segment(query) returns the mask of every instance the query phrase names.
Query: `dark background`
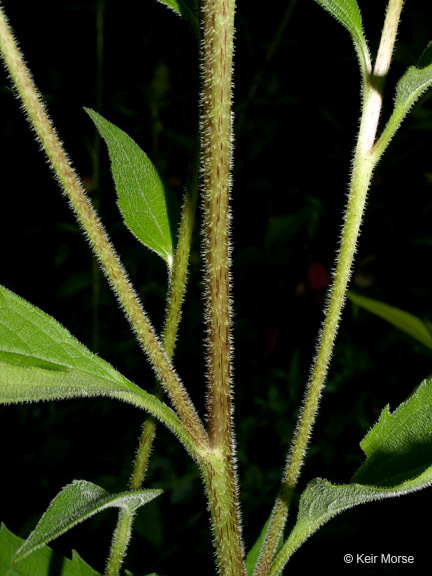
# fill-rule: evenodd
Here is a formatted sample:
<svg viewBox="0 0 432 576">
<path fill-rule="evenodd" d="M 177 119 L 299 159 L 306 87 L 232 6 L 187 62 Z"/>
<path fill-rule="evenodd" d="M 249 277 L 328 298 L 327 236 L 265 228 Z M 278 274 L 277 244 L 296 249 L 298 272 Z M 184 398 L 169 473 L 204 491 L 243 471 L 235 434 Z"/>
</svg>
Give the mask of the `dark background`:
<svg viewBox="0 0 432 576">
<path fill-rule="evenodd" d="M 299 2 L 237 3 L 234 109 L 236 119 L 233 190 L 233 284 L 234 306 L 236 431 L 246 545 L 250 547 L 271 510 L 301 400 L 322 315 L 324 297 L 338 239 L 359 112 L 359 73 L 348 33 L 311 0 Z M 158 331 L 163 321 L 166 275 L 163 263 L 136 242 L 120 221 L 105 148 L 101 147 L 100 164 L 95 160 L 95 131 L 82 106 L 96 108 L 131 135 L 145 150 L 181 199 L 187 175 L 199 99 L 199 73 L 196 43 L 188 25 L 157 2 L 105 1 L 103 63 L 98 62 L 96 46 L 97 1 L 2 2 L 53 120 L 78 171 L 88 185 L 109 232 Z M 0 71 L 2 209 L 0 213 L 1 283 L 57 318 L 78 338 L 138 384 L 151 390 L 153 377 L 103 279 L 94 280 L 92 256 L 32 136 L 4 71 Z M 74 478 L 86 478 L 113 492 L 125 489 L 143 415 L 127 405 L 95 399 L 0 408 L 0 428 L 2 453 L 0 519 L 14 532 L 26 537 L 54 494 Z M 426 95 L 408 118 L 375 172 L 353 277 L 353 289 L 431 320 L 432 106 Z M 394 410 L 431 371 L 432 353 L 386 323 L 347 304 L 309 453 L 299 488 L 316 475 L 337 482 L 347 482 L 363 459 L 358 444 L 388 402 Z M 295 554 L 289 564 L 292 575 L 315 568 L 346 574 L 419 574 L 429 562 L 428 515 L 432 498 L 428 490 L 399 499 L 365 505 L 331 521 Z M 214 574 L 210 533 L 198 471 L 169 433 L 159 430 L 147 484 L 165 489 L 164 495 L 140 511 L 126 566 L 137 576 L 154 571 L 164 575 L 189 572 L 191 564 L 201 574 Z M 175 364 L 202 415 L 205 411 L 200 237 L 195 235 L 189 284 Z M 432 9 L 420 0 L 406 1 L 394 63 L 388 82 L 385 118 L 391 109 L 394 85 L 407 66 L 415 63 L 431 37 Z M 102 572 L 116 516 L 113 511 L 101 514 L 55 542 L 52 547 L 68 555 L 72 547 Z M 344 566 L 343 554 L 414 554 L 415 566 Z M 375 52 L 386 1 L 359 2 L 371 51 Z M 94 282 L 101 287 L 96 315 L 94 304 Z"/>
</svg>

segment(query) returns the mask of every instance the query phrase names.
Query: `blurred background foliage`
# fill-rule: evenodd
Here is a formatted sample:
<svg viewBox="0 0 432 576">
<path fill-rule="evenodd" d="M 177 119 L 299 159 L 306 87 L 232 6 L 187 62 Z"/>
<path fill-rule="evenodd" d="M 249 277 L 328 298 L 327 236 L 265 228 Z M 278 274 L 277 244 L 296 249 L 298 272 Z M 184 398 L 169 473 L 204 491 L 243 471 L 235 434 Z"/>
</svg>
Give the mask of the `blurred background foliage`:
<svg viewBox="0 0 432 576">
<path fill-rule="evenodd" d="M 348 34 L 311 0 L 299 2 L 274 1 L 267 9 L 259 3 L 238 2 L 235 68 L 235 162 L 233 184 L 233 265 L 236 431 L 246 544 L 250 547 L 270 511 L 278 486 L 313 354 L 340 229 L 359 111 L 359 73 Z M 162 327 L 167 278 L 163 263 L 137 243 L 120 221 L 105 151 L 82 107 L 93 107 L 131 135 L 146 151 L 180 199 L 184 189 L 195 131 L 199 96 L 199 68 L 196 42 L 187 24 L 155 1 L 67 0 L 33 2 L 2 2 L 53 120 L 76 167 L 85 182 L 157 330 Z M 98 274 L 85 242 L 27 127 L 4 71 L 0 73 L 2 189 L 1 233 L 1 283 L 56 317 L 77 337 L 139 385 L 151 390 L 153 378 L 106 284 Z M 2 458 L 0 519 L 19 535 L 26 535 L 57 491 L 74 478 L 85 478 L 113 491 L 125 489 L 143 415 L 132 408 L 109 401 L 92 400 L 2 408 L 0 414 Z M 432 202 L 432 96 L 425 96 L 410 115 L 375 173 L 352 282 L 354 290 L 432 320 L 431 230 Z M 388 402 L 394 410 L 432 370 L 431 352 L 378 318 L 347 304 L 301 485 L 316 475 L 346 483 L 362 460 L 359 442 Z M 197 469 L 168 433 L 159 430 L 147 485 L 166 489 L 165 495 L 139 512 L 127 566 L 137 576 L 151 572 L 172 574 L 189 570 L 192 549 L 195 568 L 203 574 L 214 573 L 207 514 Z M 396 566 L 343 567 L 343 553 L 415 554 L 417 566 L 428 560 L 422 510 L 431 504 L 430 490 L 401 499 L 370 505 L 344 514 L 320 531 L 291 559 L 292 574 L 318 566 L 350 574 L 398 574 Z M 189 281 L 175 364 L 202 415 L 205 411 L 200 235 L 197 231 L 192 254 Z M 384 119 L 391 109 L 394 84 L 407 66 L 415 63 L 431 37 L 432 8 L 420 0 L 406 2 L 393 68 L 388 81 Z M 53 547 L 68 554 L 72 546 L 98 570 L 102 570 L 116 516 L 107 512 L 61 538 Z M 375 52 L 386 1 L 360 2 L 371 50 Z"/>
</svg>

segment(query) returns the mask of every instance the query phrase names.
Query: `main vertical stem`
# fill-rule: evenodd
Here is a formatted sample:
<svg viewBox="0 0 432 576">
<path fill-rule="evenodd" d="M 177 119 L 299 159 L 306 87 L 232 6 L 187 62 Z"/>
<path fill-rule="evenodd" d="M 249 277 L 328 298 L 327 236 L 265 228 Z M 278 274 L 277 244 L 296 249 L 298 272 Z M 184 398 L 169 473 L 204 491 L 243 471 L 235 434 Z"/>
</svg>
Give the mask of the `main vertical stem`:
<svg viewBox="0 0 432 576">
<path fill-rule="evenodd" d="M 203 466 L 212 521 L 219 569 L 224 576 L 240 576 L 244 574 L 243 555 L 237 497 L 237 489 L 233 445 L 231 390 L 231 345 L 230 286 L 229 203 L 232 144 L 232 122 L 231 111 L 233 48 L 235 0 L 203 0 L 203 81 L 202 104 L 202 141 L 205 243 L 207 338 L 208 402 L 208 434 L 214 457 Z"/>
<path fill-rule="evenodd" d="M 234 0 L 205 0 L 204 5 L 204 51 L 203 55 L 204 79 L 202 105 L 202 135 L 205 224 L 206 297 L 207 311 L 209 388 L 208 393 L 208 406 L 209 436 L 211 444 L 215 447 L 227 446 L 231 441 L 230 324 L 229 263 L 229 206 L 231 151 L 231 98 Z"/>
</svg>

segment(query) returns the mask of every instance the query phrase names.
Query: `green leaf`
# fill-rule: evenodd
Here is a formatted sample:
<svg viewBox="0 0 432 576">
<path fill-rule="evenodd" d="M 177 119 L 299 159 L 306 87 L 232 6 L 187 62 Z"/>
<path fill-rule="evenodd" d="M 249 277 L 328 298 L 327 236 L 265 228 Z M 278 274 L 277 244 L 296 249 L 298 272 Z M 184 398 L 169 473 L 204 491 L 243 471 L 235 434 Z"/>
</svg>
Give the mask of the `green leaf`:
<svg viewBox="0 0 432 576">
<path fill-rule="evenodd" d="M 125 223 L 131 232 L 146 246 L 154 251 L 166 261 L 170 270 L 173 262 L 176 229 L 178 221 L 175 198 L 170 190 L 163 182 L 154 166 L 147 156 L 141 149 L 127 134 L 94 111 L 89 109 L 85 109 L 95 124 L 101 136 L 106 142 L 111 162 L 111 167 L 118 198 L 118 205 Z"/>
<path fill-rule="evenodd" d="M 64 488 L 52 501 L 34 530 L 15 554 L 15 559 L 20 560 L 50 541 L 66 532 L 73 527 L 94 515 L 108 508 L 120 508 L 132 512 L 149 502 L 161 494 L 163 490 L 142 490 L 126 492 L 120 494 L 112 495 L 100 487 L 90 482 L 82 480 L 75 480 Z"/>
<path fill-rule="evenodd" d="M 0 404 L 83 397 L 107 396 L 121 400 L 145 409 L 163 422 L 184 441 L 187 441 L 183 427 L 177 415 L 161 401 L 132 383 L 118 372 L 109 364 L 91 352 L 54 319 L 0 285 Z"/>
<path fill-rule="evenodd" d="M 417 66 L 410 66 L 399 81 L 396 89 L 395 110 L 400 109 L 405 115 L 422 94 L 431 86 L 432 82 L 432 41 L 426 48 L 421 57 Z"/>
<path fill-rule="evenodd" d="M 416 483 L 420 477 L 432 479 L 432 379 L 423 382 L 409 398 L 406 402 L 402 403 L 396 411 L 391 414 L 387 405 L 383 411 L 378 422 L 369 432 L 361 443 L 361 447 L 368 458 L 353 478 L 354 482 L 392 489 L 402 484 L 404 489 L 412 482 Z"/>
<path fill-rule="evenodd" d="M 351 36 L 357 53 L 364 78 L 371 70 L 370 57 L 366 41 L 363 34 L 361 14 L 356 0 L 314 0 L 319 4 L 327 11 L 347 29 Z"/>
<path fill-rule="evenodd" d="M 0 572 L 1 576 L 100 576 L 100 574 L 94 570 L 74 551 L 71 560 L 60 556 L 47 546 L 38 550 L 28 557 L 18 563 L 14 563 L 14 557 L 17 551 L 23 545 L 23 540 L 12 533 L 2 524 L 0 528 Z"/>
<path fill-rule="evenodd" d="M 199 11 L 198 0 L 156 0 L 165 5 L 181 16 L 191 24 L 194 32 L 197 38 L 201 37 L 200 36 Z"/>
<path fill-rule="evenodd" d="M 378 158 L 381 155 L 399 127 L 403 120 L 410 110 L 420 97 L 432 84 L 432 42 L 430 42 L 424 51 L 417 65 L 409 67 L 397 84 L 394 108 L 393 112 L 383 132 L 375 146 L 375 153 Z"/>
<path fill-rule="evenodd" d="M 349 292 L 348 297 L 353 303 L 378 316 L 431 349 L 432 349 L 432 326 L 421 319 L 407 312 L 396 307 L 391 306 L 383 302 L 368 298 L 355 293 Z"/>
<path fill-rule="evenodd" d="M 309 483 L 301 497 L 297 521 L 291 533 L 275 560 L 271 574 L 279 574 L 286 562 L 295 550 L 313 533 L 321 526 L 336 515 L 359 504 L 405 494 L 430 486 L 432 482 L 432 379 L 424 381 L 409 398 L 391 414 L 387 405 L 377 423 L 360 444 L 367 458 L 352 480 L 352 484 L 336 485 L 318 478 Z"/>
</svg>

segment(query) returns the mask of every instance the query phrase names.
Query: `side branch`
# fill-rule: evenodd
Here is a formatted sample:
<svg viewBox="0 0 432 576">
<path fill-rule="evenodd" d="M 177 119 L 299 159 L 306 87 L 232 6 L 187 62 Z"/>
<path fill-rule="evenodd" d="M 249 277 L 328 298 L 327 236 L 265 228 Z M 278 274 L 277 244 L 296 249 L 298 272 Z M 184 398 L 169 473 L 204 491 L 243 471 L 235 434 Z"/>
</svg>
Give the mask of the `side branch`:
<svg viewBox="0 0 432 576">
<path fill-rule="evenodd" d="M 0 6 L 0 51 L 28 118 L 49 160 L 50 164 L 74 211 L 79 222 L 83 228 L 94 251 L 142 347 L 146 353 L 158 377 L 164 385 L 185 427 L 198 445 L 204 447 L 208 445 L 207 435 L 197 414 L 185 390 L 169 362 L 143 309 L 127 277 L 126 273 L 105 232 L 88 198 L 65 153 L 45 110 L 30 74 L 23 60 L 3 12 Z"/>
<path fill-rule="evenodd" d="M 367 195 L 374 168 L 378 159 L 373 153 L 373 149 L 382 105 L 382 93 L 385 79 L 389 68 L 401 11 L 403 0 L 389 0 L 378 55 L 373 74 L 363 79 L 363 101 L 360 125 L 354 159 L 348 199 L 344 220 L 340 246 L 336 260 L 336 267 L 321 332 L 318 341 L 317 355 L 314 360 L 303 404 L 287 461 L 280 492 L 275 504 L 266 537 L 255 572 L 255 576 L 274 576 L 279 572 L 280 557 L 277 570 L 272 564 L 275 552 L 284 530 L 294 490 L 300 474 L 309 441 L 318 411 L 319 401 L 324 385 L 342 313 L 363 217 Z M 283 566 L 288 559 L 284 557 Z"/>
</svg>

